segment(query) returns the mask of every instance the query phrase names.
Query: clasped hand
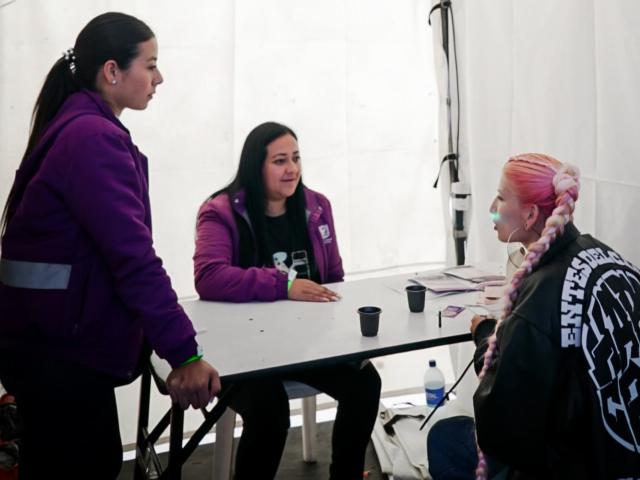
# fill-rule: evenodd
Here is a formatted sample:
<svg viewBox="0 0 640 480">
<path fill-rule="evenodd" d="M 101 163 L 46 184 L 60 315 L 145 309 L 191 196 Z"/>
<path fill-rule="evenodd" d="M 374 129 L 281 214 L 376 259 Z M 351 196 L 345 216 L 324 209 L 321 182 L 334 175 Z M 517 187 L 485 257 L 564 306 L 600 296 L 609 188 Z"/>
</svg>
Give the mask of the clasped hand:
<svg viewBox="0 0 640 480">
<path fill-rule="evenodd" d="M 173 403 L 177 403 L 185 411 L 190 405 L 195 409 L 206 407 L 221 390 L 221 385 L 219 375 L 216 369 L 208 363 L 202 359 L 174 369 L 168 376 L 166 384 Z"/>
</svg>

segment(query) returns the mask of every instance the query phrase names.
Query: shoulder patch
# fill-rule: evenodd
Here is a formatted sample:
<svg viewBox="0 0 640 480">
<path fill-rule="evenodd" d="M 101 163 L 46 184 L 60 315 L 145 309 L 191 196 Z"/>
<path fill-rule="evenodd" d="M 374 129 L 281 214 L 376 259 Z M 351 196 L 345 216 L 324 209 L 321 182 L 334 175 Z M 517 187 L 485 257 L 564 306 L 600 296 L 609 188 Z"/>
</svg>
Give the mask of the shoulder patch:
<svg viewBox="0 0 640 480">
<path fill-rule="evenodd" d="M 319 225 L 318 228 L 319 232 L 324 243 L 329 243 L 332 241 L 331 234 L 328 224 L 322 224 L 324 225 Z"/>
</svg>

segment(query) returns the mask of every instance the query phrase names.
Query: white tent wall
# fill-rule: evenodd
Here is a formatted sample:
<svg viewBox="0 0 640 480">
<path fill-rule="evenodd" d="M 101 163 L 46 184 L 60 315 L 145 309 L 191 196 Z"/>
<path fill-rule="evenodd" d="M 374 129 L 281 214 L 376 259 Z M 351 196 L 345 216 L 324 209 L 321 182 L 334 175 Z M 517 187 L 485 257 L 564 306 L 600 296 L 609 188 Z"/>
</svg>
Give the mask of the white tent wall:
<svg viewBox="0 0 640 480">
<path fill-rule="evenodd" d="M 489 215 L 489 206 L 495 196 L 501 168 L 510 155 L 526 152 L 543 152 L 580 167 L 582 175 L 582 186 L 575 214 L 575 224 L 583 232 L 590 233 L 617 250 L 636 265 L 640 265 L 640 232 L 633 226 L 639 218 L 637 208 L 640 201 L 640 148 L 637 139 L 637 110 L 640 103 L 640 68 L 635 60 L 640 57 L 640 33 L 634 24 L 640 16 L 640 2 L 632 0 L 453 0 L 460 82 L 461 128 L 461 180 L 471 183 L 472 207 L 466 263 L 490 262 L 507 263 L 505 245 L 498 242 Z M 472 374 L 461 385 L 458 392 L 469 409 L 477 381 Z M 472 356 L 472 345 L 464 344 L 458 350 L 458 372 Z M 446 131 L 440 128 L 440 146 L 446 145 Z"/>
<path fill-rule="evenodd" d="M 633 211 L 640 197 L 640 147 L 637 141 L 636 124 L 637 107 L 640 103 L 640 68 L 635 60 L 640 54 L 640 35 L 634 23 L 640 16 L 640 3 L 630 0 L 566 0 L 561 2 L 550 0 L 453 0 L 453 7 L 456 20 L 461 88 L 462 145 L 461 156 L 468 169 L 473 195 L 473 216 L 468 248 L 470 260 L 505 262 L 505 246 L 497 242 L 488 213 L 489 206 L 495 194 L 501 167 L 510 155 L 531 151 L 547 153 L 580 167 L 582 174 L 582 188 L 575 215 L 575 223 L 582 231 L 590 233 L 619 251 L 632 262 L 640 265 L 640 253 L 637 248 L 640 233 L 631 226 L 638 217 Z"/>
<path fill-rule="evenodd" d="M 431 34 L 426 23 L 429 2 L 413 0 L 399 2 L 360 0 L 313 2 L 286 0 L 151 1 L 147 0 L 17 0 L 0 10 L 0 198 L 5 199 L 26 143 L 31 109 L 46 73 L 62 51 L 72 46 L 78 32 L 90 18 L 107 10 L 124 11 L 140 17 L 152 27 L 159 40 L 159 67 L 166 79 L 146 112 L 125 111 L 122 118 L 140 149 L 149 157 L 155 246 L 180 296 L 193 295 L 192 260 L 196 209 L 208 195 L 232 180 L 242 143 L 250 129 L 262 121 L 274 120 L 289 124 L 299 136 L 306 184 L 326 194 L 332 202 L 346 274 L 409 264 L 437 264 L 445 260 L 445 239 L 439 194 L 431 187 L 437 168 L 437 95 L 434 76 Z M 133 443 L 137 403 L 137 384 L 117 390 L 123 443 Z M 185 430 L 194 429 L 199 413 L 186 418 Z M 158 415 L 167 402 L 154 400 L 152 414 Z M 413 385 L 419 385 L 420 375 L 407 379 Z"/>
</svg>

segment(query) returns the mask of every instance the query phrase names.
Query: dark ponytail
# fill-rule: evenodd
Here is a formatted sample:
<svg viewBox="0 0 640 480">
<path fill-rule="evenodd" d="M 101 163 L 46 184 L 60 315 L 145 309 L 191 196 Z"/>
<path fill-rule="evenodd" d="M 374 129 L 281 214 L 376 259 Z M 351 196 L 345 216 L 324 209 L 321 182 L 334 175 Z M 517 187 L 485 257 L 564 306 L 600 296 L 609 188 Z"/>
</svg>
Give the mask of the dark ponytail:
<svg viewBox="0 0 640 480">
<path fill-rule="evenodd" d="M 138 53 L 139 44 L 154 37 L 152 30 L 143 22 L 132 16 L 121 13 L 110 12 L 95 17 L 80 31 L 73 48 L 67 51 L 67 55 L 58 59 L 47 75 L 36 101 L 32 115 L 31 128 L 27 146 L 19 167 L 20 174 L 12 186 L 2 213 L 1 222 L 3 232 L 14 213 L 26 187 L 40 167 L 43 157 L 31 158 L 31 154 L 38 143 L 47 126 L 56 115 L 67 98 L 72 94 L 82 89 L 97 91 L 96 81 L 99 71 L 107 60 L 115 60 L 121 70 L 126 70 Z"/>
<path fill-rule="evenodd" d="M 22 160 L 23 164 L 25 159 L 34 149 L 45 127 L 58 111 L 68 96 L 79 90 L 78 84 L 76 82 L 71 71 L 69 64 L 63 56 L 55 62 L 55 63 L 47 75 L 42 88 L 36 101 L 32 115 L 30 134 L 25 153 Z"/>
</svg>

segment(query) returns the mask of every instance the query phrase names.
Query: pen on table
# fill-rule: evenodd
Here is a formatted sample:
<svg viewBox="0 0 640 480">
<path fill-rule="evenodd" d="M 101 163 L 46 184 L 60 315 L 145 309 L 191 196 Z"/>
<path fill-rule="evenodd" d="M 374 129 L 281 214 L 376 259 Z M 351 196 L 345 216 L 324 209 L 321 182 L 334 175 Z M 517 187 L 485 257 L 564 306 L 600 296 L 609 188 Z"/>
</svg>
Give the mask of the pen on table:
<svg viewBox="0 0 640 480">
<path fill-rule="evenodd" d="M 439 309 L 438 314 L 438 328 L 441 328 L 442 322 L 442 313 Z"/>
</svg>

